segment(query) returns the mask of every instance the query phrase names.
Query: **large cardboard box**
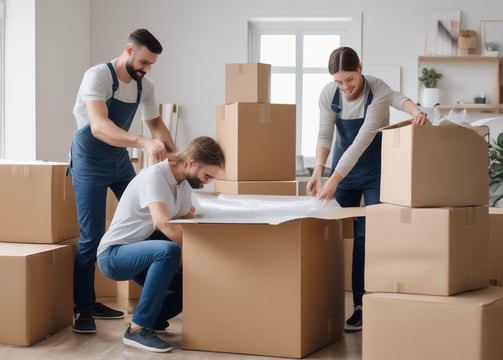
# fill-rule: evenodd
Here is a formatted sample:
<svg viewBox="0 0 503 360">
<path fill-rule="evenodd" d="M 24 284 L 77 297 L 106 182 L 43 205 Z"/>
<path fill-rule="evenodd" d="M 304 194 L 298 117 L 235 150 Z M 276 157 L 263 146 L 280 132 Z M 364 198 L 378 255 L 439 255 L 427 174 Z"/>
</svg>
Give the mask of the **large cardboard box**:
<svg viewBox="0 0 503 360">
<path fill-rule="evenodd" d="M 503 208 L 489 207 L 489 245 L 490 249 L 489 254 L 489 280 L 503 287 Z"/>
<path fill-rule="evenodd" d="M 186 349 L 285 357 L 300 358 L 342 337 L 344 324 L 344 306 L 342 232 L 342 223 L 337 217 L 354 216 L 354 208 L 340 210 L 333 220 L 309 218 L 296 219 L 275 225 L 264 223 L 184 223 L 183 281 L 184 291 L 182 348 Z"/>
<path fill-rule="evenodd" d="M 449 297 L 420 295 L 380 293 L 366 294 L 363 298 L 362 360 L 444 360 L 448 359 L 465 360 L 501 360 L 503 352 L 503 343 L 500 338 L 503 331 L 503 287 L 490 287 L 482 290 L 472 291 Z"/>
<path fill-rule="evenodd" d="M 295 180 L 291 181 L 231 181 L 216 179 L 215 182 L 215 190 L 216 192 L 232 194 L 246 194 L 269 195 L 297 195 L 297 183 Z"/>
<path fill-rule="evenodd" d="M 388 204 L 367 206 L 366 219 L 366 244 L 365 285 L 366 289 L 373 292 L 392 292 L 434 295 L 451 295 L 465 291 L 488 286 L 488 268 L 489 250 L 488 227 L 488 206 L 452 208 L 411 208 Z"/>
<path fill-rule="evenodd" d="M 38 161 L 21 163 L 2 160 L 0 164 L 0 178 L 1 182 L 0 193 L 1 204 L 0 209 L 0 242 L 32 243 L 56 243 L 79 235 L 79 227 L 77 219 L 75 200 L 71 177 L 66 175 L 68 164 Z"/>
<path fill-rule="evenodd" d="M 241 181 L 290 181 L 295 180 L 296 142 L 296 114 L 295 105 L 283 104 L 235 103 L 234 104 L 217 106 L 217 112 L 216 137 L 226 156 L 226 170 L 219 173 L 218 178 L 222 180 Z"/>
<path fill-rule="evenodd" d="M 404 206 L 417 207 L 465 206 L 488 205 L 488 142 L 474 130 L 460 126 L 415 126 L 406 121 L 382 129 L 382 165 L 380 201 Z"/>
<path fill-rule="evenodd" d="M 0 283 L 2 287 L 2 295 L 0 299 L 0 318 L 3 325 L 0 329 L 0 344 L 9 345 L 28 346 L 72 324 L 73 314 L 73 254 L 71 246 L 40 244 L 24 244 L 0 243 Z"/>
<path fill-rule="evenodd" d="M 271 81 L 271 65 L 262 63 L 246 63 L 242 64 L 225 64 L 225 103 L 228 104 L 236 102 L 249 102 L 270 103 Z"/>
</svg>

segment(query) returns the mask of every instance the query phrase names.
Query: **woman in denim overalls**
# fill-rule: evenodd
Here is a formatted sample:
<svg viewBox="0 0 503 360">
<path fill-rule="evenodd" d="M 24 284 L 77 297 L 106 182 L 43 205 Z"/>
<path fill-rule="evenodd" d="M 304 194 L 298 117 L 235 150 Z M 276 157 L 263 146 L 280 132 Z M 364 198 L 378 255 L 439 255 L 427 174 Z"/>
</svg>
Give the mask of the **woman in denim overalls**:
<svg viewBox="0 0 503 360">
<path fill-rule="evenodd" d="M 348 47 L 342 47 L 333 51 L 330 56 L 328 69 L 334 80 L 325 86 L 320 95 L 320 124 L 316 155 L 316 164 L 311 178 L 307 186 L 308 191 L 320 199 L 336 199 L 342 207 L 358 207 L 363 202 L 364 206 L 379 203 L 380 192 L 381 148 L 381 136 L 378 129 L 389 124 L 389 107 L 392 106 L 397 109 L 409 113 L 413 118 L 413 123 L 420 125 L 429 123 L 426 115 L 410 99 L 391 89 L 381 80 L 371 76 L 362 76 L 362 66 L 355 51 Z M 345 331 L 359 331 L 362 326 L 362 298 L 364 293 L 365 219 L 361 217 L 354 220 L 354 241 L 352 271 L 352 282 L 354 313 L 346 322 Z M 332 151 L 331 175 L 323 185 L 321 180 L 326 162 L 329 156 L 334 132 L 336 136 Z"/>
</svg>

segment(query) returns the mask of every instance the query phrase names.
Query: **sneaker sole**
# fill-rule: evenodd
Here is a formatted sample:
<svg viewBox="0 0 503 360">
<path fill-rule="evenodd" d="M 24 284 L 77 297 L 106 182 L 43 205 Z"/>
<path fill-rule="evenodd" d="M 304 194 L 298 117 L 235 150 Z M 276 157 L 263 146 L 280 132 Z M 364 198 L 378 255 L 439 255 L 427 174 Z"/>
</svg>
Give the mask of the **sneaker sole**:
<svg viewBox="0 0 503 360">
<path fill-rule="evenodd" d="M 111 320 L 124 319 L 125 317 L 125 315 L 115 316 L 105 316 L 93 315 L 94 320 L 95 319 L 99 319 L 106 320 L 108 319 Z"/>
<path fill-rule="evenodd" d="M 133 340 L 127 339 L 128 338 L 123 338 L 123 342 L 125 345 L 148 351 L 162 353 L 166 352 L 170 352 L 173 348 L 171 346 L 167 348 L 161 348 L 163 349 L 149 347 L 141 344 Z"/>
<path fill-rule="evenodd" d="M 97 331 L 95 330 L 83 330 L 72 327 L 72 332 L 82 334 L 96 334 Z"/>
<path fill-rule="evenodd" d="M 349 332 L 355 332 L 360 331 L 362 330 L 362 326 L 357 326 L 345 325 L 344 331 Z"/>
</svg>

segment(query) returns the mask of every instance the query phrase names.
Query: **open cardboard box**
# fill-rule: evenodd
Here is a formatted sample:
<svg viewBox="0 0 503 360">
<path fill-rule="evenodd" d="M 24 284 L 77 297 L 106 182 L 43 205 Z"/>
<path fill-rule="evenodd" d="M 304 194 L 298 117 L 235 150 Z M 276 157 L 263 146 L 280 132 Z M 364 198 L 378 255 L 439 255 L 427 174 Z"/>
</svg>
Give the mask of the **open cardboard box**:
<svg viewBox="0 0 503 360">
<path fill-rule="evenodd" d="M 413 126 L 409 120 L 382 128 L 382 155 L 381 188 L 380 198 L 381 202 L 412 207 L 469 206 L 488 205 L 488 144 L 481 131 L 488 128 L 470 128 L 453 124 L 449 126 Z"/>
<path fill-rule="evenodd" d="M 285 357 L 300 358 L 341 338 L 343 334 L 344 320 L 344 291 L 342 219 L 364 215 L 365 208 L 339 208 L 325 211 L 316 217 L 283 214 L 277 217 L 272 216 L 233 218 L 231 213 L 228 220 L 221 216 L 217 219 L 204 218 L 181 222 L 184 228 L 183 273 L 184 289 L 182 348 L 187 349 Z M 260 201 L 252 203 L 261 207 Z"/>
</svg>

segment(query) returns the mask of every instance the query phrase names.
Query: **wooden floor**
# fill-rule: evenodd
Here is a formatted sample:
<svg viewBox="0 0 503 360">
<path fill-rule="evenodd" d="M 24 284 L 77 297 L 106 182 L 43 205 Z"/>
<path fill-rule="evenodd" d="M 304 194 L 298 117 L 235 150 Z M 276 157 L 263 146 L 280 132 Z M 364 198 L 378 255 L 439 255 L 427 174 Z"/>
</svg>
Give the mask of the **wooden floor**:
<svg viewBox="0 0 503 360">
<path fill-rule="evenodd" d="M 69 327 L 30 347 L 16 347 L 0 345 L 0 359 L 11 360 L 86 360 L 91 359 L 96 360 L 129 359 L 133 360 L 140 359 L 155 359 L 168 358 L 172 360 L 186 360 L 190 359 L 205 360 L 218 360 L 222 359 L 249 360 L 255 359 L 259 360 L 278 359 L 270 357 L 183 350 L 181 346 L 182 315 L 170 320 L 170 325 L 168 333 L 158 335 L 173 346 L 172 352 L 161 354 L 140 350 L 123 345 L 122 336 L 132 316 L 128 314 L 125 319 L 117 320 L 96 320 L 98 333 L 93 335 L 74 334 Z M 305 359 L 361 360 L 361 347 L 362 341 L 361 332 L 345 333 L 342 339 L 306 357 Z M 351 293 L 346 293 L 346 312 L 349 316 L 352 311 Z M 114 298 L 99 299 L 110 306 L 118 307 Z"/>
</svg>

